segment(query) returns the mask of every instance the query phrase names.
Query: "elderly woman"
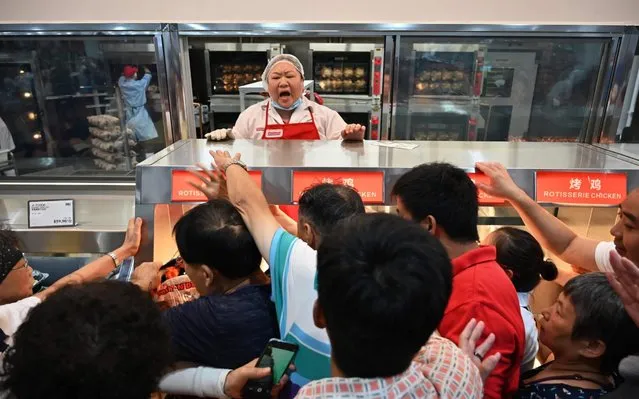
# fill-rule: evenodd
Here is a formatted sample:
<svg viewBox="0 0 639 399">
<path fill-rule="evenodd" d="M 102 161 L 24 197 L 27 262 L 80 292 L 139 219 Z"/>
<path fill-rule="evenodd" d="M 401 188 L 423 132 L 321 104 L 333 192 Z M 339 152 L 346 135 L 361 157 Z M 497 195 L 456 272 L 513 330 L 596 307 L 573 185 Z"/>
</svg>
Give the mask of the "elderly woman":
<svg viewBox="0 0 639 399">
<path fill-rule="evenodd" d="M 539 340 L 554 352 L 555 360 L 530 371 L 522 374 L 520 389 L 513 398 L 519 399 L 593 399 L 601 397 L 615 388 L 613 376 L 618 370 L 621 360 L 639 351 L 639 343 L 636 338 L 639 334 L 639 330 L 624 307 L 624 303 L 603 273 L 588 273 L 574 278 L 567 283 L 555 304 L 541 313 L 542 317 L 539 323 Z"/>
<path fill-rule="evenodd" d="M 263 85 L 268 92 L 269 98 L 250 107 L 241 113 L 233 129 L 219 129 L 207 134 L 206 137 L 212 140 L 222 140 L 227 138 L 244 139 L 295 139 L 302 140 L 339 139 L 359 141 L 364 139 L 365 126 L 357 124 L 347 124 L 338 113 L 322 105 L 310 101 L 304 97 L 304 70 L 299 60 L 294 55 L 282 54 L 271 59 L 262 75 Z"/>
</svg>

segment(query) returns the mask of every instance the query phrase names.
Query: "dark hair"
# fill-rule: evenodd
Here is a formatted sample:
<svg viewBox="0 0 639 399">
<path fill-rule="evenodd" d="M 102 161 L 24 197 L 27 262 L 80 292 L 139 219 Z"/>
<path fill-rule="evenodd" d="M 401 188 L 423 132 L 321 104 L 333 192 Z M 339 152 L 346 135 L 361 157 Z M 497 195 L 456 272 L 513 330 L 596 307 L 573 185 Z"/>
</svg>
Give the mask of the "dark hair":
<svg viewBox="0 0 639 399">
<path fill-rule="evenodd" d="M 133 284 L 115 281 L 102 282 L 65 286 L 30 311 L 27 319 L 19 328 L 14 337 L 14 345 L 7 352 L 4 361 L 4 374 L 6 379 L 0 383 L 1 387 L 20 399 L 52 398 L 147 399 L 154 390 L 163 374 L 168 371 L 172 363 L 169 334 L 162 320 L 160 310 L 148 295 Z"/>
<path fill-rule="evenodd" d="M 197 206 L 186 213 L 176 224 L 173 231 L 179 252 L 184 261 L 192 265 L 206 265 L 216 269 L 224 276 L 231 279 L 246 277 L 257 270 L 260 266 L 262 257 L 251 234 L 238 211 L 229 201 L 217 199 Z"/>
<path fill-rule="evenodd" d="M 442 227 L 451 239 L 458 242 L 470 242 L 480 240 L 477 229 L 478 221 L 478 199 L 477 188 L 465 171 L 447 163 L 430 163 L 417 166 L 400 177 L 393 187 L 392 195 L 400 198 L 404 206 L 416 222 L 421 222 L 430 215 L 434 217 L 438 225 Z"/>
<path fill-rule="evenodd" d="M 417 224 L 389 214 L 366 214 L 354 217 L 338 225 L 333 232 L 322 240 L 318 250 L 318 300 L 324 314 L 335 362 L 348 377 L 372 378 L 396 375 L 407 369 L 416 353 L 426 342 L 441 321 L 452 290 L 452 268 L 448 255 L 438 240 Z"/>
<path fill-rule="evenodd" d="M 575 309 L 576 317 L 572 333 L 572 339 L 600 340 L 606 344 L 606 350 L 601 359 L 601 371 L 608 373 L 616 371 L 620 361 L 628 355 L 639 352 L 639 343 L 636 339 L 639 335 L 639 329 L 629 316 L 621 299 L 613 289 L 604 273 L 596 272 L 578 276 L 570 280 L 565 286 L 563 290 L 564 295 L 569 298 Z"/>
<path fill-rule="evenodd" d="M 511 227 L 504 227 L 494 231 L 494 245 L 497 251 L 497 262 L 504 268 L 513 271 L 512 282 L 518 292 L 528 292 L 533 290 L 539 283 L 542 277 L 546 281 L 551 281 L 557 278 L 558 270 L 553 262 L 545 259 L 544 253 L 542 248 L 538 241 L 529 233 L 523 230 Z"/>
<path fill-rule="evenodd" d="M 299 209 L 300 215 L 306 219 L 318 233 L 322 237 L 326 237 L 337 223 L 342 220 L 356 215 L 365 213 L 365 208 L 362 200 L 359 194 L 352 188 L 348 186 L 340 184 L 334 184 L 322 183 L 314 186 L 305 191 L 301 196 L 299 200 Z"/>
</svg>

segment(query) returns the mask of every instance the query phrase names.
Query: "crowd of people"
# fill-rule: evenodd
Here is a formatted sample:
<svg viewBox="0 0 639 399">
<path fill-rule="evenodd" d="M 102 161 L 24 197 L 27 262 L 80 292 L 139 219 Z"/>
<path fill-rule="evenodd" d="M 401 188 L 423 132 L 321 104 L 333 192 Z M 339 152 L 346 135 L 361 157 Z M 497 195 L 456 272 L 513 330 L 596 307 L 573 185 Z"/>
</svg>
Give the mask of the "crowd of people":
<svg viewBox="0 0 639 399">
<path fill-rule="evenodd" d="M 162 311 L 148 294 L 158 287 L 162 264 L 154 261 L 137 266 L 129 282 L 105 280 L 124 259 L 137 253 L 142 237 L 142 219 L 131 220 L 122 246 L 33 295 L 30 266 L 13 234 L 4 230 L 0 235 L 0 327 L 2 334 L 0 398 L 119 398 L 146 399 L 157 393 L 219 398 L 244 396 L 246 383 L 269 376 L 272 370 L 257 366 L 256 359 L 272 337 L 296 344 L 299 348 L 289 375 L 272 388 L 271 397 L 326 398 L 639 398 L 639 267 L 639 191 L 631 192 L 619 208 L 619 221 L 611 230 L 615 242 L 597 242 L 580 237 L 518 188 L 501 164 L 483 163 L 477 165 L 490 182 L 478 185 L 484 192 L 504 198 L 519 212 L 529 232 L 509 227 L 496 230 L 480 242 L 478 231 L 478 188 L 463 170 L 444 162 L 418 165 L 397 180 L 392 191 L 398 214 L 368 213 L 355 189 L 341 184 L 321 184 L 308 188 L 299 199 L 299 219 L 295 223 L 269 204 L 238 155 L 212 150 L 213 170 L 202 169 L 197 186 L 210 200 L 186 212 L 172 230 L 184 268 L 200 297 Z M 545 257 L 542 246 L 565 261 L 591 271 L 571 279 L 552 306 L 535 315 L 529 306 L 529 296 L 541 280 L 555 280 L 559 270 Z M 550 361 L 535 367 L 537 351 L 542 345 L 551 351 Z M 263 258 L 269 266 L 267 274 L 259 267 Z"/>
</svg>

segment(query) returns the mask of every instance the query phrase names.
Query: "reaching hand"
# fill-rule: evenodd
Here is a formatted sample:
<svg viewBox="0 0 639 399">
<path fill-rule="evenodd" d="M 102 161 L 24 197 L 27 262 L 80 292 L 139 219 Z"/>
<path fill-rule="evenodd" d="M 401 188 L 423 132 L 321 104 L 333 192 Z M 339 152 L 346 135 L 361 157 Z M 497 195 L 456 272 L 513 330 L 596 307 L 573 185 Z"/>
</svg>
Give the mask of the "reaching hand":
<svg viewBox="0 0 639 399">
<path fill-rule="evenodd" d="M 348 124 L 344 129 L 341 134 L 344 140 L 353 141 L 363 141 L 366 127 L 362 125 L 358 124 Z"/>
<path fill-rule="evenodd" d="M 127 229 L 124 241 L 120 248 L 126 255 L 126 257 L 131 256 L 135 256 L 138 252 L 140 247 L 142 236 L 142 231 L 143 219 L 139 218 L 131 218 L 128 223 Z"/>
<path fill-rule="evenodd" d="M 460 348 L 473 362 L 479 370 L 482 380 L 485 381 L 496 367 L 502 355 L 498 353 L 485 357 L 495 342 L 495 335 L 491 333 L 484 342 L 477 346 L 477 341 L 481 336 L 485 326 L 483 321 L 478 323 L 475 319 L 471 319 L 466 326 L 460 336 L 459 343 Z"/>
<path fill-rule="evenodd" d="M 617 293 L 621 298 L 624 304 L 625 309 L 637 326 L 639 326 L 639 268 L 632 262 L 626 258 L 622 258 L 616 251 L 611 251 L 610 259 L 614 272 L 608 274 L 609 281 Z"/>
<path fill-rule="evenodd" d="M 241 155 L 242 154 L 238 153 L 233 156 L 232 157 L 228 151 L 217 150 L 217 151 L 212 150 L 208 152 L 213 158 L 215 167 L 221 170 L 224 172 L 226 167 L 233 161 L 238 161 L 241 159 Z"/>
<path fill-rule="evenodd" d="M 512 179 L 506 169 L 502 164 L 494 162 L 481 162 L 476 164 L 476 168 L 490 178 L 490 183 L 486 184 L 479 182 L 476 184 L 479 189 L 493 196 L 510 200 L 516 199 L 523 192 Z"/>
<path fill-rule="evenodd" d="M 217 169 L 209 170 L 202 164 L 197 164 L 200 170 L 196 172 L 191 172 L 191 174 L 198 178 L 202 182 L 198 184 L 194 182 L 189 182 L 190 185 L 205 194 L 208 200 L 217 199 L 228 199 L 228 191 L 225 176 Z"/>
</svg>

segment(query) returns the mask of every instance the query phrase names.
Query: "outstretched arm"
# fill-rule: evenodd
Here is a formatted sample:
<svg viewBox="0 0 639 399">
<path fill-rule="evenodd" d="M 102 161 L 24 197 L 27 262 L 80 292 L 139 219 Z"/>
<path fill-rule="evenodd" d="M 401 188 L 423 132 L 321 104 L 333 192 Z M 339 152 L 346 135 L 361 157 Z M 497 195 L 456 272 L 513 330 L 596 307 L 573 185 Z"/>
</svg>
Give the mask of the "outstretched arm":
<svg viewBox="0 0 639 399">
<path fill-rule="evenodd" d="M 478 163 L 477 168 L 491 179 L 489 184 L 477 183 L 478 188 L 491 195 L 506 199 L 516 210 L 533 236 L 546 248 L 565 262 L 585 269 L 594 270 L 599 269 L 595 260 L 595 251 L 599 242 L 579 236 L 560 220 L 545 210 L 516 185 L 503 165 L 496 163 Z"/>
<path fill-rule="evenodd" d="M 106 277 L 115 267 L 115 262 L 110 256 L 105 255 L 57 281 L 50 287 L 34 295 L 43 301 L 44 299 L 62 287 L 71 284 L 79 284 L 95 280 Z M 124 242 L 120 247 L 113 251 L 117 258 L 120 262 L 129 257 L 136 255 L 139 249 L 142 233 L 142 218 L 137 218 L 129 220 Z"/>
</svg>

